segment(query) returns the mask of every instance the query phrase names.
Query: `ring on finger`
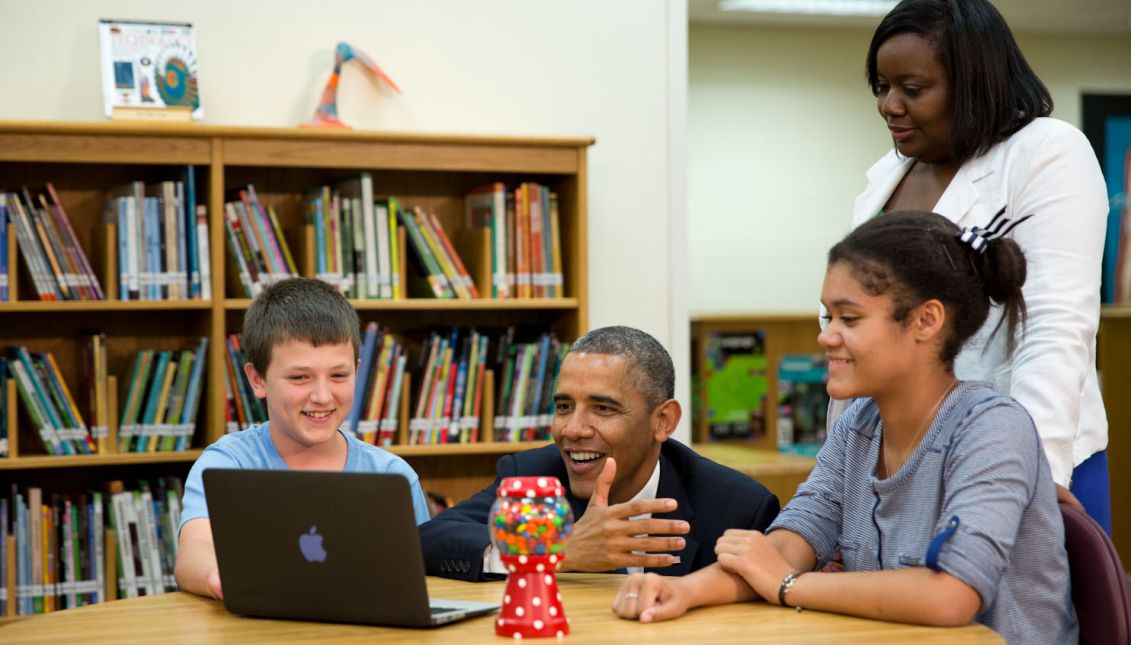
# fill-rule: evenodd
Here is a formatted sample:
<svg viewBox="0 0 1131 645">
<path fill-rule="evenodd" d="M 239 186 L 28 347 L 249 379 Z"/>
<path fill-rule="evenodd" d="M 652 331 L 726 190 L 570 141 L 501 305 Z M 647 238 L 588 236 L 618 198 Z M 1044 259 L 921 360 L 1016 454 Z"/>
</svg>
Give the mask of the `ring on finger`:
<svg viewBox="0 0 1131 645">
<path fill-rule="evenodd" d="M 639 594 L 630 592 L 625 594 L 625 599 L 635 599 L 639 598 Z"/>
</svg>

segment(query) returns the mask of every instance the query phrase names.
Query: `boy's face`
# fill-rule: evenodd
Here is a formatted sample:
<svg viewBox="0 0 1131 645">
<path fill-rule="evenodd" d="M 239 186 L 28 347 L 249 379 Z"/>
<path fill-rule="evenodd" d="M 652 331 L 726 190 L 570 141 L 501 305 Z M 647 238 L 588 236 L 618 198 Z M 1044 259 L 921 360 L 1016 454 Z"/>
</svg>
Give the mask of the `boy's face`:
<svg viewBox="0 0 1131 645">
<path fill-rule="evenodd" d="M 306 341 L 290 340 L 273 346 L 266 375 L 260 375 L 250 363 L 244 367 L 257 398 L 266 398 L 273 438 L 288 445 L 276 446 L 283 452 L 320 446 L 333 439 L 338 429 L 347 418 L 354 398 L 356 367 L 353 348 L 350 343 L 315 346 Z"/>
</svg>

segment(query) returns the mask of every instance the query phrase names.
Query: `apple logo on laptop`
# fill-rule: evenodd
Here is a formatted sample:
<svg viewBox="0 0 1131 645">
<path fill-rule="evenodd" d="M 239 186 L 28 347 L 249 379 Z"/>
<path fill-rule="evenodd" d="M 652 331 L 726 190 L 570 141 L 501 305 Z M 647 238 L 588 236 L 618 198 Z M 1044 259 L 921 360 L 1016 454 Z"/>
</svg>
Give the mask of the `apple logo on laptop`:
<svg viewBox="0 0 1131 645">
<path fill-rule="evenodd" d="M 317 533 L 316 526 L 312 525 L 308 533 L 302 534 L 299 539 L 299 545 L 301 553 L 308 562 L 324 562 L 327 556 L 327 553 L 322 544 L 323 536 Z"/>
</svg>

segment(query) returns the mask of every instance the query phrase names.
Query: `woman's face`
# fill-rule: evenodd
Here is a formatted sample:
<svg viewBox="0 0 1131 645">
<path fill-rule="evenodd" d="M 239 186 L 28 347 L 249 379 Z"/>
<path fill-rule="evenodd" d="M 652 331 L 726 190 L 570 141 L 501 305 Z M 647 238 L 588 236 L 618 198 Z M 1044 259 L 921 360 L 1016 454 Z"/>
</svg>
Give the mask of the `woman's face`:
<svg viewBox="0 0 1131 645">
<path fill-rule="evenodd" d="M 920 364 L 916 340 L 906 324 L 892 318 L 894 303 L 890 295 L 872 295 L 865 290 L 848 264 L 838 261 L 828 267 L 822 289 L 821 303 L 827 310 L 817 342 L 826 350 L 829 371 L 827 389 L 830 396 L 841 399 L 867 396 L 883 398 L 901 390 Z"/>
<path fill-rule="evenodd" d="M 953 113 L 950 83 L 933 44 L 921 35 L 908 33 L 894 35 L 879 46 L 876 56 L 877 86 L 877 106 L 888 127 L 898 151 L 905 156 L 927 163 L 947 163 L 950 159 L 950 139 Z"/>
</svg>

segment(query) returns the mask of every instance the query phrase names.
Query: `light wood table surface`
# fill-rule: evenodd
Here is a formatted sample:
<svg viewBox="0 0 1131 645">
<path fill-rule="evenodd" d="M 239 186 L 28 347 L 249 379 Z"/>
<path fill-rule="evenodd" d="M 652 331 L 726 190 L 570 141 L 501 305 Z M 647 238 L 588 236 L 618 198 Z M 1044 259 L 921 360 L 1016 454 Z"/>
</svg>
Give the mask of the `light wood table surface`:
<svg viewBox="0 0 1131 645">
<path fill-rule="evenodd" d="M 175 645 L 181 643 L 358 643 L 413 642 L 504 643 L 511 640 L 494 636 L 493 616 L 476 617 L 434 629 L 421 630 L 244 618 L 227 613 L 221 603 L 180 592 L 112 602 L 26 618 L 0 627 L 0 643 L 137 644 Z M 757 602 L 697 609 L 674 621 L 646 625 L 616 618 L 610 611 L 611 601 L 624 576 L 605 574 L 560 574 L 559 581 L 564 607 L 571 621 L 571 633 L 565 641 L 581 643 L 765 643 L 1002 643 L 1001 637 L 979 624 L 958 628 L 931 628 L 853 618 L 812 611 L 799 612 Z M 504 583 L 469 583 L 429 577 L 429 590 L 433 597 L 497 602 L 501 597 Z"/>
</svg>

